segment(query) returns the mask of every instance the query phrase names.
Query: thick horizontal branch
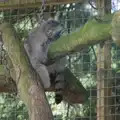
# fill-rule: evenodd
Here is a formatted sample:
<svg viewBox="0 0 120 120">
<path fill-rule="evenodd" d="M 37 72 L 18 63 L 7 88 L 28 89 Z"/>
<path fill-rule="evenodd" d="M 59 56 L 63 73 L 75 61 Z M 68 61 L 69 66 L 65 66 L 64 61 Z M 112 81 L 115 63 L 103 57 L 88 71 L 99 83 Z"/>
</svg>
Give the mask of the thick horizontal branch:
<svg viewBox="0 0 120 120">
<path fill-rule="evenodd" d="M 50 60 L 53 59 L 53 60 L 57 58 L 57 57 L 64 56 L 67 54 L 72 54 L 70 53 L 78 52 L 83 48 L 96 44 L 97 44 L 106 40 L 111 37 L 111 32 L 112 28 L 111 24 L 112 16 L 114 15 L 106 15 L 103 21 L 101 21 L 94 19 L 89 20 L 84 26 L 75 32 L 71 33 L 72 34 L 65 35 L 61 37 L 50 46 L 48 55 Z"/>
</svg>

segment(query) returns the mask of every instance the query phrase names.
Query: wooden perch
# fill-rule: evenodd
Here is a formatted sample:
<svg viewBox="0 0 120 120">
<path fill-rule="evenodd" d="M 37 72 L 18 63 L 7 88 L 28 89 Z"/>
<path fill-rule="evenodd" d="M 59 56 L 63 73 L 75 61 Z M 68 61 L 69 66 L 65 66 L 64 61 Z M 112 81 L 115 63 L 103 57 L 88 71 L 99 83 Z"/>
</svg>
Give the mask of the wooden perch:
<svg viewBox="0 0 120 120">
<path fill-rule="evenodd" d="M 28 1 L 24 0 L 1 0 L 0 3 L 0 8 L 2 11 L 3 7 L 5 11 L 5 9 L 16 9 L 25 8 L 23 9 L 29 8 L 33 8 L 40 7 L 42 3 L 42 0 L 26 0 Z M 71 4 L 69 3 L 83 2 L 83 0 L 47 0 L 45 4 L 48 5 L 54 5 L 65 4 L 69 4 L 67 3 Z"/>
</svg>

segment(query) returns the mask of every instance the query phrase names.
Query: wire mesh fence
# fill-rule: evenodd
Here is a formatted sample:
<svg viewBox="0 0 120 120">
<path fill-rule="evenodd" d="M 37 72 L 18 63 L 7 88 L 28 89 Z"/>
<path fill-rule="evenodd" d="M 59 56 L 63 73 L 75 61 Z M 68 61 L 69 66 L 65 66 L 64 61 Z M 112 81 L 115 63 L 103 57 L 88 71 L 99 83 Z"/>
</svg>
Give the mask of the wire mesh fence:
<svg viewBox="0 0 120 120">
<path fill-rule="evenodd" d="M 120 112 L 120 78 L 119 80 L 120 74 L 120 59 L 119 61 L 120 55 L 120 48 L 110 41 L 108 41 L 105 46 L 99 47 L 99 45 L 90 46 L 82 50 L 78 53 L 73 54 L 66 57 L 67 61 L 67 66 L 78 79 L 82 84 L 88 92 L 89 96 L 87 100 L 82 104 L 72 104 L 65 101 L 62 102 L 58 105 L 55 104 L 54 97 L 54 93 L 47 93 L 48 100 L 50 104 L 55 120 L 113 120 L 119 120 Z M 69 34 L 80 29 L 87 21 L 87 20 L 97 16 L 98 14 L 98 10 L 94 8 L 97 1 L 93 0 L 90 0 L 90 2 L 84 2 L 86 3 L 80 2 L 74 3 L 53 5 L 53 4 L 46 6 L 43 15 L 43 19 L 47 19 L 51 16 L 56 18 L 60 20 L 60 21 L 64 26 L 65 31 L 64 34 Z M 17 32 L 17 36 L 21 41 L 25 40 L 30 30 L 31 30 L 39 24 L 39 20 L 40 8 L 39 6 L 35 7 L 27 8 L 28 7 L 19 8 L 19 3 L 17 8 L 10 8 L 8 9 L 0 8 L 0 22 L 6 21 L 14 25 Z M 6 94 L 4 93 L 0 95 L 0 120 L 28 120 L 28 114 L 25 106 L 22 101 L 18 100 L 17 94 Z M 111 0 L 111 12 L 114 12 L 120 9 L 120 0 Z M 0 5 L 6 3 L 5 1 L 1 1 Z M 105 56 L 105 52 L 109 49 L 111 51 L 107 51 L 107 56 Z M 25 2 L 28 3 L 28 1 Z M 105 8 L 100 8 L 103 9 Z"/>
</svg>

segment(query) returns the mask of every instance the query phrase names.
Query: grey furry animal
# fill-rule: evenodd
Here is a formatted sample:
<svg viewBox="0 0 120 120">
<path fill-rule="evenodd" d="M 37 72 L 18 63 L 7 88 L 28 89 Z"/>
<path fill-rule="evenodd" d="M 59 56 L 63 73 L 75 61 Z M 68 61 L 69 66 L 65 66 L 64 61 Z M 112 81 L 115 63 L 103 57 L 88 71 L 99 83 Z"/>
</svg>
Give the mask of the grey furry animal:
<svg viewBox="0 0 120 120">
<path fill-rule="evenodd" d="M 62 31 L 62 27 L 59 22 L 51 19 L 50 20 L 44 21 L 41 25 L 34 29 L 33 30 L 29 35 L 27 40 L 24 43 L 24 47 L 26 51 L 31 63 L 33 67 L 39 75 L 43 84 L 44 88 L 49 88 L 51 84 L 50 85 L 50 80 L 48 71 L 45 65 L 47 61 L 47 58 L 48 48 L 50 44 L 51 43 L 56 40 L 60 37 Z"/>
</svg>

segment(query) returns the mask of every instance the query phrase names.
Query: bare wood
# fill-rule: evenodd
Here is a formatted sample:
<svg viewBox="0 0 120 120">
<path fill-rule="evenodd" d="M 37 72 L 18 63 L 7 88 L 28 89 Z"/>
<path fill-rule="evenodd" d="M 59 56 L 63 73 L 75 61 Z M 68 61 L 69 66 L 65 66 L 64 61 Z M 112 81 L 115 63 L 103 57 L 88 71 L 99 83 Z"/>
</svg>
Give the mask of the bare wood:
<svg viewBox="0 0 120 120">
<path fill-rule="evenodd" d="M 42 3 L 40 2 L 43 0 L 2 0 L 6 2 L 0 2 L 0 7 L 1 11 L 3 9 L 10 9 L 25 8 L 31 8 L 40 7 Z M 71 3 L 82 2 L 85 0 L 47 0 L 46 5 L 53 5 L 66 4 Z"/>
<path fill-rule="evenodd" d="M 110 98 L 112 93 L 111 84 L 111 80 L 109 79 L 111 74 L 110 67 L 111 67 L 110 64 L 111 66 L 110 60 L 111 62 L 110 50 L 111 50 L 109 41 L 104 43 L 106 44 L 104 45 L 102 49 L 100 46 L 98 55 L 97 68 L 98 68 L 97 71 L 97 120 L 113 120 L 110 115 L 111 114 L 110 109 L 110 107 L 109 107 L 111 103 Z"/>
<path fill-rule="evenodd" d="M 111 114 L 110 116 L 111 112 L 110 105 L 111 104 L 110 97 L 112 95 L 111 84 L 110 75 L 111 77 L 111 70 L 110 72 L 111 68 L 111 43 L 108 41 L 106 41 L 103 46 L 99 46 L 97 60 L 97 120 L 113 120 Z M 105 13 L 110 13 L 111 7 L 111 0 L 98 0 L 97 3 L 97 4 L 99 11 L 99 16 L 102 17 L 103 17 Z"/>
</svg>

